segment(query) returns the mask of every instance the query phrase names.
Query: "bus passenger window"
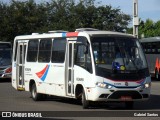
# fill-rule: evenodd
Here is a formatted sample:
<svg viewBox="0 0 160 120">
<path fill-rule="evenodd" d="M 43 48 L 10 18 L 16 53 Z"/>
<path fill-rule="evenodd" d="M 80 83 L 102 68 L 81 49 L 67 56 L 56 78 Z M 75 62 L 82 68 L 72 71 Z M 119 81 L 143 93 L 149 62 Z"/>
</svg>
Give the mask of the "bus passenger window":
<svg viewBox="0 0 160 120">
<path fill-rule="evenodd" d="M 64 38 L 60 39 L 57 39 L 53 40 L 52 55 L 51 61 L 54 63 L 63 63 L 65 59 L 66 44 L 66 39 Z"/>
<path fill-rule="evenodd" d="M 81 45 L 77 46 L 77 52 L 76 59 L 75 63 L 78 65 L 83 66 L 81 67 L 85 67 L 85 58 L 84 49 L 84 45 Z"/>
<path fill-rule="evenodd" d="M 39 50 L 38 62 L 50 62 L 51 50 L 51 43 L 52 43 L 51 39 L 47 40 L 47 39 L 43 40 L 40 41 Z"/>
<path fill-rule="evenodd" d="M 37 60 L 38 46 L 38 42 L 40 41 L 36 40 L 31 40 L 30 42 L 29 40 L 28 46 L 27 57 L 27 61 L 30 62 L 36 62 Z"/>
<path fill-rule="evenodd" d="M 87 51 L 89 52 L 85 53 L 86 49 L 86 46 L 82 45 L 77 45 L 77 49 L 75 57 L 75 64 L 80 66 L 84 68 L 89 72 L 92 72 L 92 68 L 91 59 L 89 47 L 87 48 L 88 50 Z"/>
</svg>

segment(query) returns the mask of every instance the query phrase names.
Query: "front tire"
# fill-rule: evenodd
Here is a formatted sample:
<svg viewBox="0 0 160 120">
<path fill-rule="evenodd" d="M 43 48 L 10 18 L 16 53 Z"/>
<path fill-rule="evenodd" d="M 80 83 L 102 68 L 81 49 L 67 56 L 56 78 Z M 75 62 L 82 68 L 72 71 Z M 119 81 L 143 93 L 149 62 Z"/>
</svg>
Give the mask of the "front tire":
<svg viewBox="0 0 160 120">
<path fill-rule="evenodd" d="M 82 98 L 82 103 L 83 109 L 87 109 L 89 106 L 89 102 L 90 101 L 86 100 L 85 91 L 83 89 Z"/>
<path fill-rule="evenodd" d="M 39 93 L 37 93 L 37 89 L 35 84 L 33 84 L 31 88 L 31 95 L 33 100 L 35 101 L 39 101 L 41 99 L 42 95 Z"/>
</svg>

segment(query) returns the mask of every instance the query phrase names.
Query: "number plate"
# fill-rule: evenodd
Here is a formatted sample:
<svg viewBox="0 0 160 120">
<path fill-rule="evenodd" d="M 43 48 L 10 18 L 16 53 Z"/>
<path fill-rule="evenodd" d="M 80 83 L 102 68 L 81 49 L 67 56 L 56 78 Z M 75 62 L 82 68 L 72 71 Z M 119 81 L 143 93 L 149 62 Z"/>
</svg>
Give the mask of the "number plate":
<svg viewBox="0 0 160 120">
<path fill-rule="evenodd" d="M 121 96 L 121 100 L 124 101 L 131 101 L 132 99 L 132 97 L 130 96 Z"/>
</svg>

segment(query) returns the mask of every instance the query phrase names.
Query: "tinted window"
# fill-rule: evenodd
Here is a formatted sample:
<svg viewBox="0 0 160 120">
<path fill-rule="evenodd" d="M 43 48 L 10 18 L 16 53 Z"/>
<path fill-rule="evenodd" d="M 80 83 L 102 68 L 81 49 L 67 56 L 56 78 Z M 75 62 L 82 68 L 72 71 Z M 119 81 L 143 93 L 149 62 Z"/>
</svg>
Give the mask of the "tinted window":
<svg viewBox="0 0 160 120">
<path fill-rule="evenodd" d="M 78 45 L 77 48 L 77 52 L 75 62 L 75 64 L 81 66 L 81 67 L 85 67 L 85 53 L 84 55 L 85 50 L 85 46 L 83 45 Z"/>
<path fill-rule="evenodd" d="M 88 71 L 88 72 L 92 73 L 92 66 L 90 52 L 90 47 L 89 43 L 88 43 L 86 38 L 84 37 L 78 37 L 77 41 L 80 43 L 83 43 L 81 44 L 77 44 L 76 47 L 75 52 L 74 50 L 75 54 L 75 64 L 82 67 Z"/>
<path fill-rule="evenodd" d="M 27 61 L 30 62 L 36 62 L 37 60 L 38 44 L 39 41 L 37 40 L 30 40 L 28 44 L 27 58 Z"/>
<path fill-rule="evenodd" d="M 11 48 L 11 44 L 9 43 L 0 43 L 0 48 Z"/>
<path fill-rule="evenodd" d="M 51 50 L 52 40 L 51 39 L 47 40 L 49 39 L 44 39 L 40 41 L 39 47 L 39 51 L 38 62 L 50 62 Z"/>
<path fill-rule="evenodd" d="M 16 41 L 15 45 L 15 49 L 14 58 L 14 62 L 15 60 L 16 62 L 17 52 L 18 41 Z"/>
<path fill-rule="evenodd" d="M 2 66 L 11 65 L 11 54 L 12 56 L 11 52 L 12 52 L 11 48 L 11 44 L 9 43 L 0 43 L 0 65 Z"/>
<path fill-rule="evenodd" d="M 66 44 L 66 39 L 64 38 L 60 38 L 62 39 L 57 39 L 53 40 L 52 55 L 52 62 L 59 63 L 63 63 L 65 58 Z"/>
<path fill-rule="evenodd" d="M 138 41 L 139 40 L 137 40 L 133 38 L 121 37 L 105 37 L 101 36 L 103 37 L 93 37 L 91 43 L 92 41 L 92 46 L 94 59 L 97 67 L 103 68 L 103 69 L 124 71 L 127 70 L 135 70 L 147 68 L 146 60 L 141 47 Z"/>
<path fill-rule="evenodd" d="M 148 54 L 159 54 L 160 52 L 160 42 L 148 42 L 144 43 L 141 43 L 143 47 L 145 53 Z"/>
</svg>

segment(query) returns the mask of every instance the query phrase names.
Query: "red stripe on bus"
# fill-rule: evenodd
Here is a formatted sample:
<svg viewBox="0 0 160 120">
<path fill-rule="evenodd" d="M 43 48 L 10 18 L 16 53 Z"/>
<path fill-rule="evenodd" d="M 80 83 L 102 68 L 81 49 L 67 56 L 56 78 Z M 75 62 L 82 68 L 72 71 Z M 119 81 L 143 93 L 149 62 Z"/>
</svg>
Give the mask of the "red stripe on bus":
<svg viewBox="0 0 160 120">
<path fill-rule="evenodd" d="M 48 66 L 47 64 L 44 69 L 39 72 L 36 73 L 36 75 L 40 78 L 43 76 Z"/>
<path fill-rule="evenodd" d="M 77 36 L 78 36 L 78 33 L 80 32 L 68 32 L 66 36 L 68 37 Z"/>
</svg>

